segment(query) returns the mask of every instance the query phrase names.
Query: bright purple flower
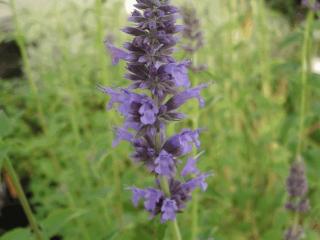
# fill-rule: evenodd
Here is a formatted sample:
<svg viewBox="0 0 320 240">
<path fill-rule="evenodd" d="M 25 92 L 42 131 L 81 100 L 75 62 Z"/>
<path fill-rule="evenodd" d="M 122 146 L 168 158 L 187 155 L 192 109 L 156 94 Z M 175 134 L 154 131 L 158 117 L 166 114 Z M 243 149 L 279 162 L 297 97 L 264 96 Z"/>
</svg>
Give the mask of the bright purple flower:
<svg viewBox="0 0 320 240">
<path fill-rule="evenodd" d="M 106 45 L 111 54 L 112 58 L 112 64 L 114 65 L 118 64 L 120 60 L 126 60 L 126 61 L 130 60 L 130 54 L 123 50 L 115 47 L 110 43 L 106 42 Z"/>
<path fill-rule="evenodd" d="M 175 201 L 170 199 L 166 198 L 163 202 L 161 209 L 162 214 L 161 219 L 162 222 L 165 222 L 169 220 L 174 220 L 176 216 L 176 212 L 178 209 Z"/>
<path fill-rule="evenodd" d="M 163 193 L 159 190 L 157 189 L 149 188 L 145 191 L 144 200 L 145 198 L 144 206 L 147 211 L 152 212 L 154 211 L 157 205 L 161 199 L 162 196 L 163 198 Z"/>
<path fill-rule="evenodd" d="M 187 101 L 194 98 L 198 100 L 201 106 L 205 103 L 200 94 L 201 90 L 207 86 L 203 84 L 191 89 L 188 74 L 189 61 L 178 62 L 172 57 L 178 38 L 174 35 L 182 30 L 176 23 L 178 9 L 170 5 L 170 0 L 138 0 L 135 6 L 138 10 L 134 11 L 129 19 L 134 26 L 126 27 L 122 31 L 132 36 L 132 40 L 124 44 L 124 50 L 116 48 L 107 40 L 106 45 L 112 57 L 112 62 L 115 64 L 124 59 L 127 64 L 127 72 L 125 77 L 132 82 L 128 88 L 113 89 L 106 87 L 100 87 L 102 91 L 111 96 L 108 105 L 108 109 L 115 107 L 124 118 L 124 126 L 116 129 L 116 137 L 113 143 L 114 147 L 122 140 L 127 141 L 133 146 L 134 152 L 130 155 L 134 161 L 144 166 L 155 177 L 156 187 L 141 189 L 134 187 L 130 188 L 133 194 L 132 199 L 133 203 L 136 207 L 141 199 L 144 203 L 144 207 L 152 217 L 160 214 L 162 222 L 175 219 L 177 212 L 181 212 L 185 207 L 187 202 L 191 199 L 192 191 L 198 187 L 205 191 L 207 187 L 206 178 L 209 174 L 201 174 L 196 167 L 197 159 L 189 158 L 181 173 L 177 173 L 177 165 L 183 161 L 179 158 L 192 152 L 193 147 L 200 147 L 199 135 L 200 130 L 185 129 L 180 133 L 168 138 L 166 134 L 166 127 L 170 122 L 182 120 L 186 115 L 175 111 Z M 163 189 L 161 178 L 168 181 L 169 189 Z M 185 177 L 194 173 L 195 177 L 180 181 L 181 175 Z"/>
<path fill-rule="evenodd" d="M 183 188 L 185 188 L 187 190 L 191 190 L 191 191 L 198 187 L 203 191 L 206 191 L 208 185 L 205 180 L 207 180 L 205 179 L 211 175 L 209 174 L 202 174 L 188 181 L 184 184 L 183 183 Z"/>
<path fill-rule="evenodd" d="M 135 151 L 131 156 L 135 162 L 144 164 L 150 172 L 155 172 L 155 168 L 156 166 L 155 161 L 154 161 L 157 156 L 154 143 L 150 136 L 146 135 L 144 138 L 134 139 L 133 144 Z"/>
<path fill-rule="evenodd" d="M 132 142 L 133 140 L 133 134 L 131 133 L 127 130 L 123 128 L 116 128 L 116 137 L 114 141 L 113 142 L 113 147 L 116 147 L 118 145 L 120 141 L 124 140 L 125 141 Z"/>
<path fill-rule="evenodd" d="M 190 157 L 187 162 L 185 166 L 181 172 L 181 176 L 185 176 L 189 174 L 199 174 L 200 172 L 198 168 L 197 169 L 196 164 L 198 160 L 199 159 L 195 158 Z"/>
<path fill-rule="evenodd" d="M 176 63 L 171 63 L 164 66 L 164 71 L 169 74 L 170 74 L 175 83 L 176 86 L 179 87 L 181 86 L 186 88 L 190 86 L 190 84 L 188 74 L 188 67 L 190 64 L 190 62 L 188 61 L 182 61 L 184 62 Z"/>
<path fill-rule="evenodd" d="M 203 88 L 207 87 L 207 85 L 203 84 L 199 86 L 194 88 L 188 89 L 175 95 L 167 101 L 165 105 L 166 105 L 168 111 L 170 111 L 174 110 L 178 108 L 182 105 L 187 101 L 193 98 L 197 98 L 200 106 L 204 106 L 204 101 L 201 97 L 200 93 Z"/>
<path fill-rule="evenodd" d="M 130 187 L 132 188 L 128 188 L 132 191 L 133 195 L 132 196 L 132 201 L 135 207 L 137 207 L 140 200 L 140 199 L 144 199 L 145 195 L 145 190 L 139 189 L 140 188 Z"/>
<path fill-rule="evenodd" d="M 159 175 L 171 177 L 174 176 L 176 168 L 174 158 L 172 154 L 168 153 L 164 150 L 162 150 L 159 155 L 155 160 L 156 165 L 155 172 L 159 174 Z"/>
<path fill-rule="evenodd" d="M 155 123 L 157 119 L 157 115 L 159 111 L 157 107 L 151 98 L 146 95 L 144 95 L 133 93 L 128 90 L 124 89 L 120 89 L 118 92 L 110 88 L 103 88 L 103 91 L 108 94 L 111 98 L 108 107 L 109 109 L 113 107 L 114 104 L 118 104 L 118 109 L 121 114 L 126 118 L 125 124 L 125 128 L 129 127 L 138 130 L 144 125 L 149 125 Z"/>
<path fill-rule="evenodd" d="M 191 152 L 194 144 L 198 149 L 200 147 L 199 134 L 200 130 L 199 129 L 194 131 L 188 129 L 184 129 L 180 134 L 175 135 L 167 140 L 168 141 L 164 144 L 163 149 L 169 153 L 170 153 L 175 156 L 181 156 Z"/>
</svg>

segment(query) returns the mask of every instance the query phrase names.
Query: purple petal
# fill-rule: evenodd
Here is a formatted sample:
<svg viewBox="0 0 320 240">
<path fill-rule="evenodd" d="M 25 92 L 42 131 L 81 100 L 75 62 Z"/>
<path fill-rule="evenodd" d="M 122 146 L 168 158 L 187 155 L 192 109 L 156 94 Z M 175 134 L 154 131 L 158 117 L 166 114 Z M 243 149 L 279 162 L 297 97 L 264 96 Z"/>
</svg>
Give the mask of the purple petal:
<svg viewBox="0 0 320 240">
<path fill-rule="evenodd" d="M 164 145 L 163 149 L 172 154 L 175 156 L 179 156 L 184 155 L 192 151 L 192 149 L 193 143 L 198 149 L 200 146 L 199 135 L 200 129 L 194 131 L 187 129 L 183 131 L 179 134 L 175 135 L 169 139 L 167 141 Z"/>
<path fill-rule="evenodd" d="M 191 157 L 192 158 L 189 158 L 185 166 L 181 172 L 181 176 L 185 176 L 189 174 L 199 174 L 199 172 L 200 172 L 196 166 L 196 164 L 198 160 L 199 159 L 195 159 Z"/>
<path fill-rule="evenodd" d="M 105 87 L 101 87 L 101 89 L 104 93 L 108 94 L 111 98 L 108 104 L 107 108 L 110 109 L 112 108 L 115 103 L 120 103 L 120 104 L 126 101 L 127 97 L 122 93 L 114 90 L 110 88 Z"/>
<path fill-rule="evenodd" d="M 164 150 L 162 150 L 159 155 L 156 159 L 155 161 L 156 165 L 155 172 L 159 174 L 159 175 L 166 176 L 170 177 L 174 175 L 175 171 L 175 163 L 172 155 L 168 153 Z"/>
<path fill-rule="evenodd" d="M 210 174 L 202 174 L 190 180 L 183 184 L 183 188 L 187 191 L 192 191 L 196 188 L 198 187 L 203 191 L 205 191 L 207 188 L 208 184 L 205 182 L 206 178 L 210 176 Z"/>
<path fill-rule="evenodd" d="M 164 70 L 166 73 L 171 75 L 177 87 L 186 87 L 186 88 L 190 86 L 190 84 L 188 76 L 188 67 L 190 63 L 189 61 L 184 61 L 180 63 L 171 63 L 164 66 Z"/>
<path fill-rule="evenodd" d="M 144 198 L 145 200 L 144 205 L 145 209 L 151 212 L 153 212 L 155 209 L 158 202 L 160 201 L 161 197 L 163 197 L 163 193 L 159 190 L 158 189 L 148 188 L 145 192 Z"/>
<path fill-rule="evenodd" d="M 106 46 L 110 53 L 112 58 L 112 64 L 114 65 L 118 64 L 120 60 L 124 60 L 129 61 L 131 57 L 131 55 L 125 51 L 121 49 L 114 47 L 111 43 L 107 42 L 106 41 Z"/>
<path fill-rule="evenodd" d="M 165 105 L 167 106 L 167 110 L 170 111 L 174 110 L 178 108 L 190 99 L 195 98 L 197 98 L 199 102 L 199 104 L 202 108 L 204 105 L 204 101 L 202 97 L 201 99 L 200 93 L 203 88 L 207 87 L 207 85 L 206 84 L 202 84 L 198 86 L 197 87 L 186 90 L 182 92 L 178 93 L 167 101 Z"/>
<path fill-rule="evenodd" d="M 166 198 L 163 202 L 161 209 L 162 214 L 161 218 L 161 222 L 163 223 L 169 220 L 175 220 L 176 216 L 176 211 L 178 210 L 177 206 L 176 201 Z"/>
<path fill-rule="evenodd" d="M 113 144 L 112 146 L 114 147 L 118 145 L 121 140 L 128 141 L 128 142 L 132 142 L 133 140 L 133 134 L 130 133 L 130 132 L 123 128 L 117 128 L 116 131 L 116 137 L 114 141 L 113 140 Z"/>
<path fill-rule="evenodd" d="M 135 207 L 137 207 L 140 200 L 141 199 L 143 199 L 144 198 L 146 193 L 145 190 L 134 187 L 130 187 L 132 188 L 128 188 L 132 191 L 133 196 L 132 194 L 132 201 Z"/>
</svg>

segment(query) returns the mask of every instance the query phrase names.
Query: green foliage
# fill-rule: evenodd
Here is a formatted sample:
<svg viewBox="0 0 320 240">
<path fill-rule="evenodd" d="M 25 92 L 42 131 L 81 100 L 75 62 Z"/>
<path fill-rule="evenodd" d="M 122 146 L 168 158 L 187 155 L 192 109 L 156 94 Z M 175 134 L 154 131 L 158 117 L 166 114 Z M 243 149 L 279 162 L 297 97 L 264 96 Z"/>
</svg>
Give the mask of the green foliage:
<svg viewBox="0 0 320 240">
<path fill-rule="evenodd" d="M 122 0 L 109 0 L 100 6 L 99 1 L 69 1 L 48 1 L 48 7 L 41 11 L 17 9 L 22 31 L 27 44 L 27 60 L 30 67 L 30 76 L 37 86 L 35 92 L 26 77 L 19 79 L 0 79 L 0 161 L 5 156 L 9 156 L 19 173 L 30 178 L 30 190 L 34 193 L 31 202 L 35 207 L 37 219 L 47 237 L 59 235 L 66 239 L 114 239 L 161 239 L 166 231 L 157 218 L 148 222 L 148 216 L 140 208 L 136 209 L 132 206 L 130 193 L 125 188 L 132 185 L 148 186 L 154 179 L 129 159 L 130 148 L 124 143 L 112 149 L 113 127 L 122 121 L 116 112 L 105 112 L 106 97 L 95 88 L 97 84 L 112 86 L 125 86 L 124 65 L 113 67 L 104 49 L 103 36 L 111 33 L 117 46 L 127 39 L 118 30 L 126 24 L 127 19 Z M 198 74 L 190 74 L 192 81 L 215 83 L 205 90 L 206 107 L 200 111 L 199 125 L 207 129 L 201 137 L 205 152 L 201 157 L 200 168 L 206 171 L 214 171 L 214 177 L 210 178 L 208 191 L 200 195 L 199 224 L 200 239 L 235 240 L 259 239 L 264 240 L 281 239 L 284 230 L 291 220 L 283 205 L 286 199 L 285 183 L 290 161 L 294 158 L 298 133 L 301 65 L 300 57 L 303 35 L 303 23 L 293 28 L 283 16 L 256 1 L 200 0 L 196 4 L 207 42 L 197 55 L 198 62 L 208 64 L 208 71 Z M 306 141 L 303 154 L 307 164 L 312 212 L 304 217 L 308 240 L 319 239 L 320 208 L 319 204 L 320 134 L 319 128 L 320 104 L 320 75 L 309 73 L 308 78 L 308 109 L 305 127 Z M 178 216 L 184 240 L 190 238 L 191 210 L 188 206 L 186 211 Z M 1 239 L 27 239 L 31 236 L 27 229 L 18 229 L 4 235 Z M 192 117 L 195 101 L 183 109 Z M 312 53 L 319 54 L 319 40 L 315 40 Z M 188 128 L 191 124 L 187 118 L 183 126 Z M 319 29 L 320 24 L 317 20 L 313 29 Z M 174 125 L 170 131 L 177 130 Z"/>
<path fill-rule="evenodd" d="M 0 237 L 1 240 L 15 240 L 19 239 L 28 240 L 32 240 L 34 239 L 29 229 L 21 228 L 17 228 L 13 230 Z"/>
</svg>

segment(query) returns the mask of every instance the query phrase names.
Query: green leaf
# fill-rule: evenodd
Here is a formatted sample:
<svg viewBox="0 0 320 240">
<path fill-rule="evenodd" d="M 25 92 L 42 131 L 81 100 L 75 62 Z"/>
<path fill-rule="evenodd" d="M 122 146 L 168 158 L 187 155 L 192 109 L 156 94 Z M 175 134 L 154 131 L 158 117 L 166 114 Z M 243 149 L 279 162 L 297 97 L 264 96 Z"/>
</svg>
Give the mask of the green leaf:
<svg viewBox="0 0 320 240">
<path fill-rule="evenodd" d="M 139 223 L 133 226 L 132 228 L 123 230 L 122 232 L 116 232 L 110 237 L 107 239 L 114 240 L 130 239 L 133 240 L 148 239 L 159 240 L 163 240 L 165 235 L 168 224 L 160 224 L 159 220 L 153 219 L 155 220 Z"/>
<path fill-rule="evenodd" d="M 68 209 L 61 209 L 55 211 L 48 216 L 41 224 L 43 228 L 48 236 L 52 236 L 59 233 L 68 223 L 84 214 L 85 214 L 86 211 L 82 210 L 75 211 Z"/>
<path fill-rule="evenodd" d="M 0 140 L 0 170 L 2 166 L 2 164 L 7 155 L 8 149 L 6 144 Z"/>
<path fill-rule="evenodd" d="M 17 228 L 7 233 L 0 238 L 0 240 L 32 240 L 34 239 L 29 229 L 25 228 Z"/>
<path fill-rule="evenodd" d="M 135 234 L 133 238 L 133 240 L 148 239 L 162 240 L 164 237 L 167 225 L 168 224 L 162 224 L 156 219 L 152 220 L 154 221 L 150 221 L 137 225 L 133 230 Z"/>
<path fill-rule="evenodd" d="M 0 137 L 4 137 L 10 134 L 12 130 L 12 124 L 11 124 L 9 119 L 5 113 L 1 110 L 0 111 Z"/>
</svg>

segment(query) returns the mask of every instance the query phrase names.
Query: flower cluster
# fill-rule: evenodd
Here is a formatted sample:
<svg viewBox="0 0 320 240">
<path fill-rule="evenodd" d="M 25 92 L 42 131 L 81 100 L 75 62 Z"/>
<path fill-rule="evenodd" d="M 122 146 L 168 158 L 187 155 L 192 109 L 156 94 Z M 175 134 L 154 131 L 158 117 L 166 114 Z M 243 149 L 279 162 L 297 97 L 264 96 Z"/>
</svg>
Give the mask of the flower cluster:
<svg viewBox="0 0 320 240">
<path fill-rule="evenodd" d="M 320 11 L 320 4 L 319 0 L 315 0 L 313 3 L 312 0 L 302 0 L 302 4 L 303 6 L 308 8 L 313 11 L 318 12 L 316 11 Z"/>
<path fill-rule="evenodd" d="M 192 130 L 187 128 L 172 136 L 167 136 L 166 127 L 169 122 L 182 120 L 186 117 L 183 113 L 179 112 L 179 108 L 190 99 L 197 99 L 201 107 L 205 104 L 200 95 L 201 90 L 207 86 L 204 84 L 191 88 L 188 76 L 189 61 L 176 62 L 172 55 L 178 39 L 174 35 L 182 30 L 182 26 L 176 25 L 178 9 L 170 4 L 170 0 L 136 0 L 135 9 L 129 18 L 133 25 L 122 30 L 133 37 L 132 41 L 125 43 L 123 49 L 117 48 L 106 40 L 106 45 L 112 56 L 112 63 L 117 64 L 121 59 L 127 63 L 127 73 L 125 77 L 132 82 L 129 87 L 113 89 L 108 87 L 101 87 L 101 90 L 110 96 L 108 108 L 116 107 L 124 118 L 124 125 L 116 129 L 116 138 L 113 144 L 115 146 L 122 140 L 127 141 L 132 145 L 134 150 L 131 156 L 134 161 L 145 166 L 148 171 L 155 176 L 155 187 L 143 188 L 129 187 L 133 194 L 133 203 L 136 207 L 142 199 L 145 209 L 153 216 L 160 214 L 162 222 L 175 219 L 177 213 L 182 211 L 195 188 L 206 190 L 207 186 L 205 181 L 209 174 L 203 174 L 195 167 L 199 157 L 192 157 L 193 148 L 200 148 L 199 135 L 201 129 Z M 189 158 L 184 166 L 182 162 L 185 157 Z M 162 183 L 164 179 L 167 183 L 165 188 Z"/>
<path fill-rule="evenodd" d="M 200 21 L 197 16 L 196 9 L 191 5 L 185 5 L 181 7 L 181 13 L 184 26 L 182 33 L 183 39 L 184 37 L 185 42 L 182 46 L 182 48 L 187 54 L 194 55 L 199 49 L 203 47 L 204 43 L 203 33 L 201 30 L 201 26 Z M 207 69 L 207 66 L 203 64 L 196 65 L 193 63 L 190 68 L 192 71 L 197 72 L 203 71 Z"/>
<path fill-rule="evenodd" d="M 285 205 L 286 209 L 296 214 L 300 214 L 305 213 L 310 209 L 309 201 L 307 197 L 308 187 L 307 178 L 306 178 L 304 162 L 303 162 L 302 158 L 298 158 L 295 162 L 292 163 L 286 185 L 287 185 L 287 190 L 289 197 L 288 201 Z M 287 240 L 300 240 L 303 235 L 303 229 L 301 225 L 296 225 L 289 228 L 286 233 L 284 239 Z"/>
<path fill-rule="evenodd" d="M 309 201 L 306 195 L 308 190 L 308 186 L 307 181 L 305 174 L 305 167 L 303 162 L 301 161 L 295 161 L 292 165 L 290 171 L 290 173 L 287 179 L 287 191 L 289 195 L 289 198 L 287 203 L 286 204 L 286 208 L 291 211 L 300 212 L 307 212 L 309 209 Z"/>
<path fill-rule="evenodd" d="M 298 240 L 302 239 L 304 235 L 304 231 L 302 227 L 301 226 L 297 226 L 295 230 L 293 227 L 292 227 L 287 230 L 284 236 L 284 240 Z"/>
</svg>

